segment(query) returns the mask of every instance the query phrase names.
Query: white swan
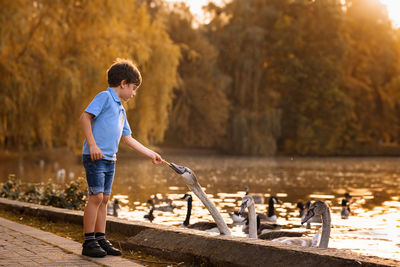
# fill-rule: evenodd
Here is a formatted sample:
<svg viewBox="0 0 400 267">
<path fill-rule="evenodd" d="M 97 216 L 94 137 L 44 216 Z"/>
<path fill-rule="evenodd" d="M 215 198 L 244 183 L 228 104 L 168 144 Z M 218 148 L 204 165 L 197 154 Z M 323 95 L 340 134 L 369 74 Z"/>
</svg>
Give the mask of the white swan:
<svg viewBox="0 0 400 267">
<path fill-rule="evenodd" d="M 258 229 L 259 227 L 260 221 L 257 215 L 256 216 L 254 201 L 250 196 L 243 197 L 240 212 L 241 214 L 247 207 L 248 211 L 248 233 L 250 238 L 254 238 L 267 239 L 269 240 L 275 237 L 286 236 L 297 236 L 297 237 L 302 235 L 302 233 L 291 232 L 287 231 L 277 231 L 273 229 L 280 229 L 279 225 L 275 224 L 270 224 L 272 223 L 265 224 L 267 229 L 267 233 L 263 233 Z M 262 234 L 258 235 L 259 231 Z"/>
<path fill-rule="evenodd" d="M 307 201 L 305 205 L 305 208 L 302 203 L 303 202 L 299 202 L 298 201 L 297 206 L 299 209 L 300 214 L 300 218 L 303 219 L 306 215 L 309 208 L 311 204 L 311 201 Z M 313 217 L 307 221 L 306 227 L 307 229 L 311 229 L 311 223 L 322 223 L 321 217 L 319 216 L 315 216 Z"/>
<path fill-rule="evenodd" d="M 173 163 L 167 164 L 176 172 L 184 178 L 186 183 L 188 187 L 202 202 L 209 211 L 218 227 L 219 232 L 224 235 L 232 235 L 228 227 L 223 219 L 221 215 L 211 200 L 210 200 L 202 189 L 193 171 L 186 167 L 177 165 Z"/>
<path fill-rule="evenodd" d="M 318 248 L 327 248 L 328 246 L 331 228 L 331 219 L 329 207 L 322 201 L 316 201 L 311 205 L 302 221 L 302 224 L 306 223 L 310 219 L 315 216 L 322 216 L 322 232 L 320 242 Z M 300 237 L 296 238 L 286 237 L 274 239 L 272 241 L 285 243 L 288 244 L 292 244 L 301 246 L 316 247 L 320 231 L 319 230 L 313 238 L 306 238 Z"/>
<path fill-rule="evenodd" d="M 261 220 L 260 221 L 276 223 L 277 219 L 275 212 L 274 204 L 282 203 L 281 202 L 277 197 L 273 196 L 272 195 L 269 199 L 268 212 L 267 214 L 260 213 L 256 213 L 257 215 L 257 219 Z M 247 223 L 248 212 L 242 211 L 241 214 L 238 210 L 234 212 L 229 214 L 233 222 L 241 224 L 242 223 Z M 253 200 L 254 205 L 258 203 L 254 200 L 254 199 L 252 194 L 246 194 L 246 196 L 250 196 Z"/>
</svg>

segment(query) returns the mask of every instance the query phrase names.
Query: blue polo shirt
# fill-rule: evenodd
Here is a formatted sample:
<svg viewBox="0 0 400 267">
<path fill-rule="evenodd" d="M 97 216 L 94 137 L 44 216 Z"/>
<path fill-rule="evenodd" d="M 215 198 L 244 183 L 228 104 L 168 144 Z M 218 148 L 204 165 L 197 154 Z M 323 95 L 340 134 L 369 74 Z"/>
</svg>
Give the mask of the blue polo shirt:
<svg viewBox="0 0 400 267">
<path fill-rule="evenodd" d="M 105 91 L 103 91 L 96 95 L 85 111 L 86 112 L 94 115 L 91 121 L 92 132 L 97 145 L 107 160 L 116 160 L 116 155 L 121 136 L 131 135 L 131 130 L 127 118 L 125 110 L 122 105 L 121 101 L 113 89 L 109 88 Z M 90 155 L 89 147 L 85 139 L 83 147 L 83 154 Z"/>
</svg>

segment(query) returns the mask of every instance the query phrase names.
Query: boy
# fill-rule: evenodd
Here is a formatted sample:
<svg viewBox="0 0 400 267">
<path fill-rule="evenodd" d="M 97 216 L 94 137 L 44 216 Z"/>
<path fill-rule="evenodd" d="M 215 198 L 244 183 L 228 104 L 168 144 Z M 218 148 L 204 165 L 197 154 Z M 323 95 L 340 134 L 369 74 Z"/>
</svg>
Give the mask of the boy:
<svg viewBox="0 0 400 267">
<path fill-rule="evenodd" d="M 136 95 L 136 91 L 142 82 L 141 74 L 133 63 L 129 60 L 117 59 L 115 63 L 107 70 L 109 88 L 105 91 L 99 93 L 92 101 L 83 113 L 80 118 L 81 125 L 86 139 L 83 146 L 83 165 L 85 167 L 89 193 L 89 198 L 85 207 L 83 223 L 85 236 L 85 241 L 83 244 L 82 255 L 93 257 L 103 257 L 107 255 L 121 255 L 120 251 L 112 246 L 110 242 L 106 240 L 105 236 L 106 216 L 106 208 L 109 198 L 114 175 L 116 156 L 120 139 L 122 139 L 128 146 L 150 158 L 154 164 L 158 164 L 162 163 L 162 159 L 160 155 L 144 146 L 131 136 L 131 130 L 121 100 L 127 101 L 132 97 Z"/>
</svg>

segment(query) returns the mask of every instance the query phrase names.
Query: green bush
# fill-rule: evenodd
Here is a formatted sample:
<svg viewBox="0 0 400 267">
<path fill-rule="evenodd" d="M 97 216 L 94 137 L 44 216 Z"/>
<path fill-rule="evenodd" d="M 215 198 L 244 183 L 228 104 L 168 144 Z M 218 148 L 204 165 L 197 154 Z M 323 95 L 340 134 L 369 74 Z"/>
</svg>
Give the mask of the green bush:
<svg viewBox="0 0 400 267">
<path fill-rule="evenodd" d="M 71 181 L 66 187 L 64 191 L 64 207 L 70 209 L 76 209 L 80 210 L 84 209 L 86 202 L 87 195 L 87 191 L 85 185 L 84 180 L 82 177 L 78 177 L 78 179 Z"/>
<path fill-rule="evenodd" d="M 20 198 L 21 190 L 21 185 L 20 181 L 15 178 L 15 175 L 11 174 L 10 176 L 9 174 L 8 180 L 1 186 L 0 197 L 9 198 L 15 200 L 19 199 Z"/>
<path fill-rule="evenodd" d="M 87 190 L 83 177 L 78 177 L 78 179 L 72 181 L 68 184 L 65 184 L 64 188 L 57 184 L 53 183 L 51 179 L 45 185 L 41 184 L 29 185 L 22 185 L 20 180 L 16 179 L 15 175 L 10 175 L 5 183 L 0 184 L 1 191 L 0 192 L 0 197 L 6 198 L 44 205 L 71 209 L 82 210 L 84 209 L 87 197 Z M 22 191 L 23 186 L 27 187 L 26 191 Z"/>
<path fill-rule="evenodd" d="M 31 185 L 29 185 L 27 189 L 22 196 L 20 196 L 19 200 L 32 203 L 40 203 L 40 201 L 43 189 L 43 186 Z"/>
</svg>

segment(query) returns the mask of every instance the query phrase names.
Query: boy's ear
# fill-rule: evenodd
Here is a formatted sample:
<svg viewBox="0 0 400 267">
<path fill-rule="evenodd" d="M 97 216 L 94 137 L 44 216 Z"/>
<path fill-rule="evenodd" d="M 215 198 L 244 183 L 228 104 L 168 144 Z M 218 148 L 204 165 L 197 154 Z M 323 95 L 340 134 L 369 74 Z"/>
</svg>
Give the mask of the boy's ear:
<svg viewBox="0 0 400 267">
<path fill-rule="evenodd" d="M 126 80 L 122 80 L 120 84 L 121 87 L 125 86 L 127 84 Z"/>
</svg>

